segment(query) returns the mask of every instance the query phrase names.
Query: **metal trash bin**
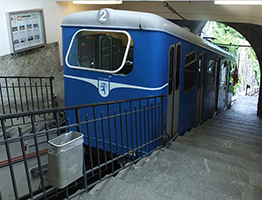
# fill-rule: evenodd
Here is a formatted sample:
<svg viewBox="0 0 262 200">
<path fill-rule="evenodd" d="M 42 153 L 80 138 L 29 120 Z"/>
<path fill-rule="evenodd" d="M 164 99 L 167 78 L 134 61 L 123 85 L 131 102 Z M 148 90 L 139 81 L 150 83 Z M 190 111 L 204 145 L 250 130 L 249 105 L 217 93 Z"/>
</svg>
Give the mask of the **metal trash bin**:
<svg viewBox="0 0 262 200">
<path fill-rule="evenodd" d="M 71 131 L 61 135 L 48 141 L 48 164 L 47 179 L 49 184 L 57 188 L 63 188 L 79 178 L 83 175 L 83 137 L 82 133 Z"/>
</svg>

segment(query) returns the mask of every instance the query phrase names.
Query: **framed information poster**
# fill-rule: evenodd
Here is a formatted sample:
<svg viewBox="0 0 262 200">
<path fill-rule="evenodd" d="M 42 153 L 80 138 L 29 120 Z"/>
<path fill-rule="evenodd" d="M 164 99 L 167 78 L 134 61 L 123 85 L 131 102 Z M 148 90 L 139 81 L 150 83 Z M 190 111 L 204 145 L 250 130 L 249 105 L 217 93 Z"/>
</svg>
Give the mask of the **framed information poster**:
<svg viewBox="0 0 262 200">
<path fill-rule="evenodd" d="M 46 43 L 45 29 L 44 24 L 43 12 L 42 8 L 37 10 L 31 10 L 15 12 L 11 12 L 7 13 L 7 20 L 8 24 L 10 41 L 11 51 L 14 53 L 19 52 L 37 47 L 45 45 Z"/>
</svg>

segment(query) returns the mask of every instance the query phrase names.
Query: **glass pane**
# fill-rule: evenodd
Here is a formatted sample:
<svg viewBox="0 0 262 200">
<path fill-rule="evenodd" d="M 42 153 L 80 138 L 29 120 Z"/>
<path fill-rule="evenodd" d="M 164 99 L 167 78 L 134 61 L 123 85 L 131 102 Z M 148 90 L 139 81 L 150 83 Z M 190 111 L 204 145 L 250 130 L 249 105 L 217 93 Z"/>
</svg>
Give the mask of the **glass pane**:
<svg viewBox="0 0 262 200">
<path fill-rule="evenodd" d="M 70 48 L 67 54 L 67 60 L 69 67 L 88 70 L 88 69 L 97 71 L 106 72 L 115 71 L 121 67 L 123 67 L 119 74 L 127 74 L 131 72 L 133 67 L 133 44 L 132 39 L 130 40 L 127 33 L 117 31 L 88 31 L 84 30 L 77 33 L 75 37 L 72 40 Z M 126 54 L 127 59 L 124 60 Z M 128 46 L 129 43 L 132 46 Z M 127 52 L 128 48 L 130 50 Z"/>
<path fill-rule="evenodd" d="M 79 63 L 82 67 L 86 67 L 91 68 L 93 67 L 93 55 L 92 51 L 93 45 L 93 39 L 91 38 L 86 38 L 88 39 L 82 38 L 84 39 L 79 38 L 79 46 L 80 46 L 79 50 L 80 52 L 78 53 L 79 57 Z"/>
<path fill-rule="evenodd" d="M 121 65 L 123 57 L 122 41 L 123 40 L 115 39 L 114 37 L 113 42 L 113 53 L 112 51 L 113 55 L 113 70 L 115 70 Z"/>
<path fill-rule="evenodd" d="M 226 78 L 227 74 L 227 64 L 225 61 L 224 64 L 223 62 L 221 66 L 220 81 L 220 87 L 222 87 L 226 82 L 226 80 L 227 76 Z"/>
<path fill-rule="evenodd" d="M 110 46 L 111 48 L 110 41 L 110 40 L 106 38 L 103 38 L 101 44 L 102 42 L 101 53 L 101 64 L 100 69 L 108 70 L 112 70 L 110 59 L 111 55 Z"/>
<path fill-rule="evenodd" d="M 214 83 L 214 78 L 215 80 L 214 75 L 214 70 L 215 62 L 215 58 L 214 58 L 210 60 L 209 61 L 207 71 L 207 89 L 211 87 Z"/>
<path fill-rule="evenodd" d="M 168 91 L 169 96 L 172 92 L 173 88 L 173 74 L 174 58 L 174 47 L 171 47 L 169 55 L 169 75 L 168 90 Z"/>
<path fill-rule="evenodd" d="M 186 93 L 195 86 L 196 78 L 197 59 L 197 53 L 195 52 L 192 53 L 186 56 L 185 70 L 184 75 L 184 94 Z"/>
<path fill-rule="evenodd" d="M 180 75 L 181 59 L 181 45 L 179 45 L 177 46 L 177 50 L 176 61 L 177 59 L 176 66 L 176 80 L 175 84 L 176 83 L 175 87 L 176 91 L 179 87 L 180 83 Z"/>
</svg>

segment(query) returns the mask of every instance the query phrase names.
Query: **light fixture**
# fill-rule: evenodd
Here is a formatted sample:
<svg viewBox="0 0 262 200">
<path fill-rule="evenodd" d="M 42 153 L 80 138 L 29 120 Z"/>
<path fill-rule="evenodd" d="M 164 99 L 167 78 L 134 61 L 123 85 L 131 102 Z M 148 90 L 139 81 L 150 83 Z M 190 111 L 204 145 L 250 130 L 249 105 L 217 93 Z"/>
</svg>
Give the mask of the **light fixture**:
<svg viewBox="0 0 262 200">
<path fill-rule="evenodd" d="M 113 4 L 122 4 L 122 0 L 88 0 L 84 1 L 73 1 L 73 4 L 102 4 L 106 5 Z"/>
<path fill-rule="evenodd" d="M 222 0 L 218 1 L 214 1 L 214 4 L 223 5 L 262 5 L 262 1 L 251 0 L 249 1 L 240 1 L 242 0 L 238 1 L 240 0 L 230 1 L 225 0 Z"/>
</svg>

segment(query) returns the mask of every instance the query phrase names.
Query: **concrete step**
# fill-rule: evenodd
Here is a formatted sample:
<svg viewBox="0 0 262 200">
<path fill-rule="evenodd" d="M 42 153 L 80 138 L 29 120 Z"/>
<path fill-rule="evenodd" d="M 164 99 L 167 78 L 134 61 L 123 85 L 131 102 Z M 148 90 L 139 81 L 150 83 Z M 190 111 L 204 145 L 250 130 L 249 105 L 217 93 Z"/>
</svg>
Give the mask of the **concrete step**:
<svg viewBox="0 0 262 200">
<path fill-rule="evenodd" d="M 259 127 L 255 127 L 257 126 L 253 124 L 249 125 L 234 123 L 226 122 L 228 123 L 218 123 L 217 121 L 211 120 L 201 124 L 204 125 L 220 128 L 223 129 L 232 129 L 241 133 L 247 133 L 247 131 L 249 135 L 253 135 L 255 136 L 262 137 L 261 128 Z"/>
<path fill-rule="evenodd" d="M 75 198 L 74 200 L 125 200 L 123 199 L 132 200 L 163 200 L 175 200 L 172 198 L 170 198 L 164 195 L 162 195 L 154 191 L 148 191 L 143 188 L 137 186 L 133 184 L 128 183 L 120 179 L 113 177 L 111 177 L 102 182 L 98 184 L 88 193 L 84 193 Z"/>
<path fill-rule="evenodd" d="M 220 136 L 218 135 L 222 134 L 232 136 L 249 141 L 251 141 L 256 142 L 261 144 L 262 142 L 262 137 L 250 134 L 248 131 L 241 131 L 230 128 L 223 128 L 210 125 L 206 124 L 202 124 L 192 130 L 199 132 L 203 131 L 208 132 L 206 131 L 215 132 L 219 138 Z"/>
<path fill-rule="evenodd" d="M 236 167 L 244 169 L 250 171 L 255 172 L 262 173 L 261 163 L 256 162 L 237 157 L 230 155 L 228 155 L 221 153 L 200 148 L 183 144 L 174 141 L 169 147 L 168 149 L 172 150 L 172 151 L 184 153 L 190 156 L 196 156 L 200 157 L 219 162 Z"/>
<path fill-rule="evenodd" d="M 150 157 L 141 164 L 142 161 L 137 164 L 136 171 L 130 174 L 129 179 L 132 175 L 137 177 L 133 183 L 134 185 L 141 181 L 141 179 L 144 179 L 141 184 L 145 184 L 147 182 L 155 182 L 157 177 L 162 183 L 166 180 L 169 180 L 168 185 L 169 185 L 175 188 L 183 186 L 185 193 L 189 187 L 191 191 L 211 191 L 215 196 L 220 193 L 229 196 L 240 199 L 259 199 L 262 194 L 262 188 L 258 186 L 252 185 L 245 182 L 241 182 L 238 178 L 236 179 L 231 176 L 227 176 L 222 174 L 219 174 L 214 171 L 209 171 L 207 167 L 205 168 L 201 168 L 196 165 L 200 162 L 194 162 L 192 166 L 181 165 L 180 160 L 175 160 L 170 157 L 167 159 L 163 156 L 166 152 L 153 157 Z M 226 199 L 224 198 L 214 198 L 214 196 L 209 196 L 210 199 Z M 171 178 L 166 178 L 163 174 L 170 177 Z M 145 172 L 141 170 L 141 168 L 146 170 Z M 178 190 L 180 191 L 183 190 L 182 188 Z M 206 193 L 204 196 L 208 197 Z M 161 178 L 162 177 L 165 179 L 161 180 Z M 195 199 L 201 199 L 200 197 Z M 208 163 L 206 162 L 206 163 L 208 167 Z"/>
<path fill-rule="evenodd" d="M 244 151 L 239 149 L 236 149 L 229 147 L 218 145 L 215 143 L 209 143 L 203 140 L 194 140 L 194 138 L 182 137 L 180 136 L 174 141 L 177 142 L 188 145 L 201 148 L 208 150 L 217 152 L 241 158 L 259 163 L 261 163 L 262 165 L 262 155 L 253 153 L 248 151 Z"/>
<path fill-rule="evenodd" d="M 248 118 L 248 122 L 256 122 L 256 123 L 262 120 L 261 119 L 258 115 L 257 116 L 255 111 L 253 114 L 248 113 L 250 114 L 239 113 L 239 114 L 233 111 L 233 109 L 229 110 L 228 110 L 224 112 L 222 112 L 215 116 L 215 118 L 223 120 L 237 121 L 236 120 L 240 121 L 244 121 L 246 123 Z"/>
<path fill-rule="evenodd" d="M 153 165 L 155 160 L 159 160 L 163 159 L 166 164 L 175 166 L 174 170 L 186 169 L 187 170 L 195 170 L 198 168 L 209 173 L 219 177 L 224 177 L 228 178 L 232 180 L 236 180 L 260 187 L 261 185 L 262 175 L 258 173 L 247 170 L 215 161 L 197 156 L 188 155 L 187 153 L 182 153 L 177 151 L 175 152 L 171 150 L 163 148 L 155 152 L 147 159 L 143 159 L 137 163 L 137 167 L 138 166 L 144 167 L 145 164 L 150 164 L 149 161 L 152 161 Z M 164 171 L 161 168 L 160 171 Z"/>
<path fill-rule="evenodd" d="M 206 121 L 211 121 L 209 120 L 216 121 L 218 123 L 227 123 L 229 122 L 233 124 L 244 124 L 248 126 L 253 124 L 254 125 L 258 126 L 256 127 L 261 127 L 261 120 L 260 118 L 256 119 L 249 118 L 245 117 L 233 118 L 225 116 L 215 116 L 215 117 L 208 120 Z"/>
<path fill-rule="evenodd" d="M 207 200 L 212 199 L 237 199 L 230 196 L 222 193 L 221 191 L 215 190 L 218 188 L 208 188 L 203 185 L 199 180 L 195 179 L 188 174 L 188 176 L 184 176 L 185 174 L 176 173 L 172 174 L 171 172 L 166 174 L 161 172 L 161 165 L 159 169 L 155 164 L 161 164 L 161 160 L 160 163 L 156 163 L 152 162 L 148 163 L 149 167 L 145 166 L 143 167 L 135 165 L 124 170 L 119 173 L 117 177 L 127 182 L 147 190 L 151 190 L 159 193 L 164 194 L 174 199 L 188 200 L 195 199 Z M 172 166 L 172 171 L 177 172 L 176 167 Z M 151 155 L 150 157 L 147 159 L 151 159 Z M 181 171 L 187 171 L 186 169 Z M 157 169 L 157 171 L 154 170 Z"/>
<path fill-rule="evenodd" d="M 98 198 L 96 196 L 92 195 L 87 192 L 84 192 L 80 194 L 73 198 L 69 198 L 72 200 L 98 200 Z"/>
<path fill-rule="evenodd" d="M 250 152 L 257 154 L 262 155 L 262 146 L 254 146 L 239 142 L 236 142 L 236 139 L 231 137 L 224 139 L 226 138 L 218 138 L 214 133 L 214 135 L 202 134 L 193 130 L 189 131 L 191 132 L 186 132 L 183 136 L 183 137 L 187 137 L 191 139 L 193 139 L 200 142 L 206 142 L 210 144 L 213 144 L 228 148 L 237 149 Z"/>
<path fill-rule="evenodd" d="M 255 125 L 254 124 L 258 127 L 262 127 L 261 123 L 262 119 L 260 117 L 256 116 L 255 116 L 252 118 L 250 118 L 250 115 L 248 118 L 244 117 L 241 115 L 240 114 L 237 118 L 235 115 L 233 116 L 224 115 L 224 113 L 222 113 L 218 115 L 211 119 L 213 121 L 217 121 L 219 123 L 229 122 L 234 123 L 246 124 L 247 125 L 251 124 Z"/>
<path fill-rule="evenodd" d="M 241 143 L 252 146 L 260 148 L 261 146 L 261 142 L 260 142 L 255 139 L 253 139 L 245 135 L 240 135 L 236 133 L 229 130 L 230 131 L 227 131 L 221 130 L 219 133 L 217 129 L 212 130 L 208 129 L 206 129 L 203 127 L 192 128 L 191 132 L 197 133 L 203 135 L 211 136 L 216 138 L 228 140 L 232 140 L 236 142 Z"/>
<path fill-rule="evenodd" d="M 239 124 L 237 123 L 242 123 L 247 125 L 251 124 L 255 124 L 257 126 L 261 126 L 261 118 L 260 118 L 257 116 L 253 117 L 240 115 L 237 117 L 235 115 L 233 116 L 228 116 L 221 114 L 223 115 L 218 115 L 208 120 L 208 121 L 210 120 L 214 120 L 218 122 L 219 123 L 225 123 L 229 122 Z"/>
</svg>

